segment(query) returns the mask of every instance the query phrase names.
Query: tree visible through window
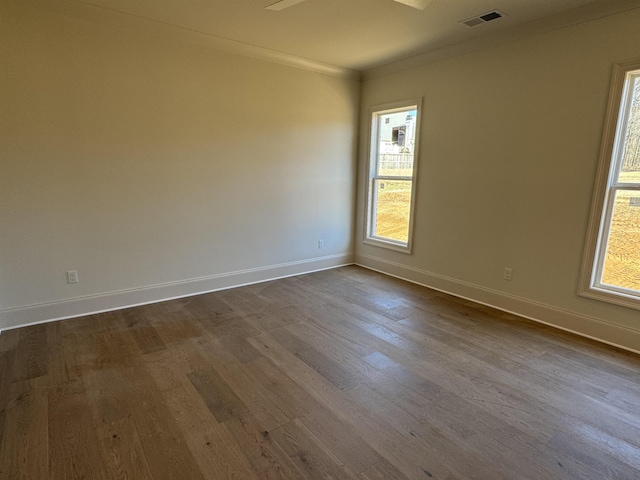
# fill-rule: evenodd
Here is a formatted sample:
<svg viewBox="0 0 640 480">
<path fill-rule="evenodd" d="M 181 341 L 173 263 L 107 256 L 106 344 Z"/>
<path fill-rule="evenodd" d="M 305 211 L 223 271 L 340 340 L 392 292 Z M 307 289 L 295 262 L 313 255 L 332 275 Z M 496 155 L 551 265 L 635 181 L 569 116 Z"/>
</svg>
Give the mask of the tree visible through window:
<svg viewBox="0 0 640 480">
<path fill-rule="evenodd" d="M 601 196 L 602 213 L 591 264 L 591 275 L 588 290 L 621 297 L 625 299 L 622 303 L 640 308 L 640 70 L 639 65 L 620 67 L 617 75 L 618 89 L 615 95 L 619 100 L 617 111 L 617 122 L 613 124 L 615 131 L 605 132 L 605 145 L 611 144 L 612 148 L 604 153 L 603 161 L 608 161 L 609 169 L 602 168 L 603 175 L 608 170 L 607 180 L 602 182 L 604 192 Z M 607 135 L 613 136 L 613 142 L 607 141 Z"/>
<path fill-rule="evenodd" d="M 409 252 L 411 231 L 417 149 L 416 134 L 418 126 L 419 102 L 378 109 L 372 113 L 368 198 L 368 210 L 365 241 Z"/>
</svg>

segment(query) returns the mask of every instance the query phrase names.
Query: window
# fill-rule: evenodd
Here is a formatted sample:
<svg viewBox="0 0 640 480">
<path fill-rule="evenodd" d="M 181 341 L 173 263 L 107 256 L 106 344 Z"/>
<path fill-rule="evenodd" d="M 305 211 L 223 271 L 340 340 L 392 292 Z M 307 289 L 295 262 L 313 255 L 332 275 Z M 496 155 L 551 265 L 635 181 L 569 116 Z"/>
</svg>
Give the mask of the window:
<svg viewBox="0 0 640 480">
<path fill-rule="evenodd" d="M 368 172 L 367 205 L 365 236 L 365 242 L 409 253 L 410 250 L 415 193 L 415 181 L 417 165 L 417 133 L 419 129 L 419 116 L 421 100 L 376 107 L 371 112 L 371 129 L 370 158 Z"/>
<path fill-rule="evenodd" d="M 640 309 L 640 62 L 617 65 L 614 72 L 608 116 L 606 124 L 591 221 L 584 266 L 581 293 L 582 295 Z"/>
</svg>

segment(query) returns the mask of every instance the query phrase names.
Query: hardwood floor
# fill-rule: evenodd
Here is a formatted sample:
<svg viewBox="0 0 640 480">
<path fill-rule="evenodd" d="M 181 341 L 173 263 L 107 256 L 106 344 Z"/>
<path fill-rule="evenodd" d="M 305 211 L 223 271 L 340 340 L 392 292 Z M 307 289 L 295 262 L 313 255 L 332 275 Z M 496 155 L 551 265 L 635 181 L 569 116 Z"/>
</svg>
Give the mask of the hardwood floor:
<svg viewBox="0 0 640 480">
<path fill-rule="evenodd" d="M 216 293 L 3 332 L 0 336 L 0 479 L 338 479 L 381 480 L 420 479 L 640 479 L 640 357 L 357 267 L 345 267 Z"/>
</svg>

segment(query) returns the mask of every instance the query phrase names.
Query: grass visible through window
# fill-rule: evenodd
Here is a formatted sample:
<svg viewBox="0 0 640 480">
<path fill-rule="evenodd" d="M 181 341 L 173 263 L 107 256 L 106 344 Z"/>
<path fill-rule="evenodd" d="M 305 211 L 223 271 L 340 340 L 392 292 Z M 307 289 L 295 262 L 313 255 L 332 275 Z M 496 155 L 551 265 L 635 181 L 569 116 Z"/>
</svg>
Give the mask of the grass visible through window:
<svg viewBox="0 0 640 480">
<path fill-rule="evenodd" d="M 409 222 L 411 202 L 411 182 L 407 181 L 381 181 L 378 187 L 378 208 L 376 212 L 376 228 L 375 235 L 380 237 L 391 238 L 404 242 L 408 241 Z"/>
<path fill-rule="evenodd" d="M 630 289 L 640 291 L 640 192 L 622 190 L 617 192 L 611 223 L 610 231 L 602 278 L 602 283 Z M 640 172 L 635 173 L 640 177 Z"/>
</svg>

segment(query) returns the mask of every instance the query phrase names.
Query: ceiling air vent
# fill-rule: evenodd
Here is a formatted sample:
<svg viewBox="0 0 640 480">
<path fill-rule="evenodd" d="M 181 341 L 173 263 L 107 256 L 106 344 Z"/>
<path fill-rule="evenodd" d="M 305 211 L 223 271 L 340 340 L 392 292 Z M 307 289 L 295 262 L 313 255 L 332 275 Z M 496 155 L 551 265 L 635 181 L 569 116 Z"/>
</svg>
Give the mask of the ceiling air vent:
<svg viewBox="0 0 640 480">
<path fill-rule="evenodd" d="M 504 15 L 503 13 L 497 10 L 493 10 L 495 11 L 488 12 L 479 16 L 468 19 L 460 22 L 470 27 L 471 27 L 489 22 L 503 17 Z"/>
</svg>

